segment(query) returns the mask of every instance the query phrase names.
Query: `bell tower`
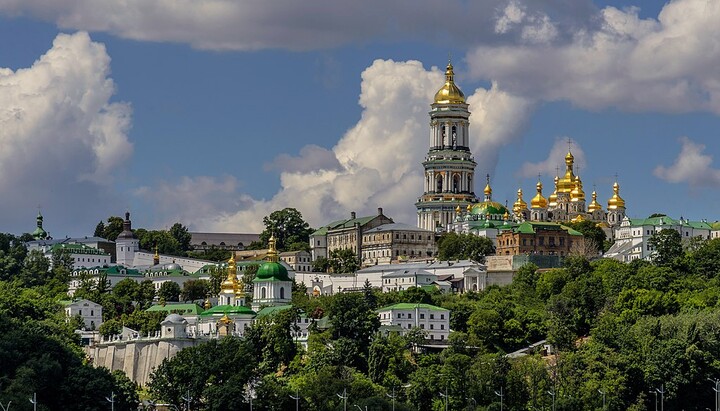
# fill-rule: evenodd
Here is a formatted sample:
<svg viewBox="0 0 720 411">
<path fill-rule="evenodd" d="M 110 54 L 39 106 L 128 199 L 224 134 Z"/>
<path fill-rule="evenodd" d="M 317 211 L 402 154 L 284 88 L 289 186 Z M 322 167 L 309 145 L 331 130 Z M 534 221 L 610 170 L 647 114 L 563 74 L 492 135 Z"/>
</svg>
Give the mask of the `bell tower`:
<svg viewBox="0 0 720 411">
<path fill-rule="evenodd" d="M 417 201 L 418 227 L 433 231 L 443 231 L 454 220 L 456 208 L 466 209 L 469 204 L 478 202 L 474 192 L 474 173 L 476 165 L 469 148 L 469 110 L 463 93 L 454 82 L 453 65 L 449 62 L 446 68 L 446 82 L 435 95 L 430 114 L 430 148 L 423 164 L 424 170 L 424 193 Z"/>
</svg>

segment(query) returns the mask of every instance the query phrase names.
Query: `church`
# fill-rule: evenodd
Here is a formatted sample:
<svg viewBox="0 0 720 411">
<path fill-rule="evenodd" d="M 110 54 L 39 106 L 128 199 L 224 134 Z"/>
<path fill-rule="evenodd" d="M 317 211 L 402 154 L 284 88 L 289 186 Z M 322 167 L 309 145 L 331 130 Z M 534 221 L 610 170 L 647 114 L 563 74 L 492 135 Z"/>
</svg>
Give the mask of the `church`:
<svg viewBox="0 0 720 411">
<path fill-rule="evenodd" d="M 617 181 L 612 186 L 613 193 L 604 209 L 597 199 L 597 194 L 594 190 L 588 204 L 581 177 L 574 172 L 574 157 L 570 149 L 565 157 L 565 174 L 554 178 L 554 191 L 546 198 L 543 193 L 543 184 L 538 179 L 535 196 L 528 203 L 524 200 L 522 189 L 518 189 L 516 199 L 511 208 L 507 205 L 493 200 L 489 174 L 487 177 L 482 199 L 477 198 L 474 191 L 474 176 L 476 164 L 469 149 L 469 107 L 463 93 L 454 81 L 454 72 L 452 64 L 448 63 L 445 74 L 445 83 L 435 95 L 430 112 L 430 141 L 428 154 L 422 164 L 424 168 L 424 192 L 416 203 L 418 227 L 438 233 L 446 232 L 469 233 L 489 237 L 495 242 L 499 232 L 527 222 L 566 224 L 572 222 L 592 221 L 604 229 L 610 238 L 614 227 L 618 227 L 626 213 L 625 201 L 620 197 L 620 187 Z"/>
</svg>

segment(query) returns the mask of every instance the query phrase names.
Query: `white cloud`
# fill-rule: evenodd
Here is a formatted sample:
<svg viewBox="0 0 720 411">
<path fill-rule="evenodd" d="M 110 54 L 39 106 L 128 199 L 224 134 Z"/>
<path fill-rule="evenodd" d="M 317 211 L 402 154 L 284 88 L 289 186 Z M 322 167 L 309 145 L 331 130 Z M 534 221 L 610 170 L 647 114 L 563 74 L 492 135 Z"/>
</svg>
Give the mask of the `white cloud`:
<svg viewBox="0 0 720 411">
<path fill-rule="evenodd" d="M 430 145 L 428 113 L 434 94 L 443 83 L 443 72 L 435 68 L 428 71 L 417 61 L 397 62 L 390 60 L 376 60 L 362 75 L 361 93 L 359 102 L 363 109 L 361 119 L 345 133 L 332 150 L 334 161 L 328 161 L 327 153 L 319 153 L 322 160 L 314 164 L 315 170 L 291 164 L 281 172 L 281 189 L 271 199 L 252 199 L 237 193 L 237 182 L 206 177 L 185 180 L 189 186 L 180 199 L 164 194 L 172 185 L 157 191 L 157 195 L 148 197 L 149 187 L 138 194 L 161 204 L 167 215 L 166 225 L 178 220 L 185 221 L 196 230 L 262 230 L 262 217 L 277 209 L 295 206 L 314 227 L 347 216 L 352 210 L 361 215 L 372 215 L 380 207 L 397 221 L 412 223 L 416 220 L 413 201 L 422 194 L 422 161 Z M 471 147 L 479 163 L 478 174 L 495 165 L 499 148 L 517 138 L 529 114 L 530 104 L 527 100 L 511 96 L 494 86 L 489 90 L 480 88 L 468 97 L 471 113 Z M 238 204 L 237 209 L 213 203 L 214 191 L 220 191 L 217 197 L 227 204 Z M 314 158 L 317 149 L 301 151 L 300 158 Z M 202 187 L 199 195 L 192 195 L 195 185 Z M 290 164 L 286 161 L 276 161 L 276 165 Z M 337 167 L 322 166 L 331 163 Z M 281 156 L 286 160 L 294 157 Z"/>
<path fill-rule="evenodd" d="M 516 0 L 511 0 L 496 19 L 495 26 L 495 32 L 499 34 L 504 34 L 516 27 L 520 26 L 521 39 L 526 43 L 535 44 L 549 43 L 558 36 L 558 29 L 547 14 L 538 11 L 534 14 L 527 14 L 525 5 Z"/>
<path fill-rule="evenodd" d="M 720 187 L 720 170 L 711 167 L 713 158 L 709 155 L 703 153 L 705 146 L 694 142 L 687 137 L 682 137 L 680 140 L 682 148 L 675 161 L 671 166 L 657 166 L 652 173 L 657 177 L 671 183 L 686 183 L 693 187 Z"/>
<path fill-rule="evenodd" d="M 482 45 L 469 51 L 467 58 L 473 77 L 496 80 L 503 89 L 513 94 L 550 101 L 567 100 L 581 107 L 595 109 L 611 107 L 633 110 L 655 110 L 667 112 L 710 111 L 720 114 L 720 73 L 716 68 L 720 63 L 720 47 L 716 46 L 717 29 L 720 25 L 720 2 L 703 0 L 674 0 L 664 6 L 657 19 L 641 19 L 636 8 L 622 10 L 607 6 L 599 15 L 600 27 L 596 30 L 583 27 L 576 28 L 571 41 L 557 41 L 543 46 L 533 45 Z M 555 38 L 549 25 L 547 29 L 536 21 L 523 29 L 528 40 L 537 39 L 539 43 L 547 43 L 547 38 Z"/>
<path fill-rule="evenodd" d="M 56 37 L 50 50 L 42 56 L 30 67 L 14 71 L 6 68 L 0 69 L 0 176 L 0 212 L 7 221 L 18 221 L 17 226 L 9 227 L 19 231 L 32 229 L 33 209 L 40 205 L 51 214 L 60 204 L 68 212 L 61 218 L 70 225 L 99 214 L 110 201 L 108 188 L 115 174 L 122 171 L 124 162 L 131 156 L 132 146 L 127 139 L 131 110 L 129 104 L 108 102 L 114 92 L 114 84 L 109 75 L 110 58 L 102 44 L 92 42 L 87 34 L 82 32 L 72 35 L 61 34 Z"/>
<path fill-rule="evenodd" d="M 536 178 L 538 175 L 547 176 L 563 175 L 566 167 L 565 162 L 565 157 L 570 148 L 574 158 L 574 163 L 578 168 L 576 172 L 582 171 L 586 165 L 585 154 L 578 142 L 570 138 L 570 147 L 569 147 L 567 138 L 556 138 L 554 143 L 546 159 L 539 162 L 525 162 L 517 172 L 518 176 L 526 178 Z"/>
<path fill-rule="evenodd" d="M 410 7 L 407 2 L 390 2 L 383 0 L 368 0 L 361 2 L 326 0 L 297 1 L 291 0 L 258 1 L 248 0 L 103 0 L 0 0 L 0 13 L 12 16 L 23 15 L 54 22 L 63 29 L 102 31 L 133 40 L 187 43 L 197 48 L 220 50 L 254 50 L 272 48 L 302 50 L 334 47 L 353 42 L 361 42 L 406 39 L 448 40 L 457 45 L 497 42 L 495 11 L 505 9 L 508 0 L 486 0 L 482 2 L 415 0 Z M 588 25 L 596 11 L 590 0 L 575 0 L 569 3 L 565 0 L 515 0 L 511 3 L 538 22 L 531 22 L 532 26 L 543 27 L 542 10 L 548 10 L 555 19 L 561 22 Z M 509 21 L 504 29 L 504 41 L 520 38 L 523 25 L 511 25 Z"/>
<path fill-rule="evenodd" d="M 293 156 L 286 154 L 282 154 L 278 156 L 271 162 L 265 165 L 265 170 L 272 170 L 274 169 L 286 172 L 306 172 L 314 170 L 334 170 L 339 168 L 340 164 L 332 151 L 316 145 L 311 144 L 302 147 L 298 156 Z"/>
</svg>

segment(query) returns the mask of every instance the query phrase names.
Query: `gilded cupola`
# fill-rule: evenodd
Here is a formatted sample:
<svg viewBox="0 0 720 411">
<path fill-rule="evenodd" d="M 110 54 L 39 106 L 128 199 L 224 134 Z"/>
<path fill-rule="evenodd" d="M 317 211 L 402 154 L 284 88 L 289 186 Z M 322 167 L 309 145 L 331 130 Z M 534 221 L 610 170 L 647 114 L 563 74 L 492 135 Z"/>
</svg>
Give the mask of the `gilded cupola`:
<svg viewBox="0 0 720 411">
<path fill-rule="evenodd" d="M 230 259 L 228 260 L 227 277 L 221 284 L 221 292 L 231 293 L 229 292 L 235 293 L 237 289 L 237 269 L 234 257 L 234 253 L 232 253 Z"/>
<path fill-rule="evenodd" d="M 571 202 L 584 202 L 586 198 L 582 185 L 582 182 L 579 176 L 575 176 L 574 187 L 570 194 Z"/>
<path fill-rule="evenodd" d="M 435 95 L 434 100 L 434 104 L 464 104 L 466 103 L 464 94 L 457 86 L 454 82 L 454 72 L 452 64 L 448 62 L 445 75 L 446 79 L 445 84 L 438 91 Z"/>
<path fill-rule="evenodd" d="M 548 205 L 551 209 L 557 206 L 557 196 L 559 180 L 559 177 L 556 175 L 554 179 L 554 186 L 555 188 L 552 194 L 549 196 L 548 201 Z"/>
<path fill-rule="evenodd" d="M 592 196 L 592 200 L 590 204 L 588 206 L 588 212 L 592 213 L 599 210 L 602 210 L 602 206 L 597 202 L 597 195 L 596 191 L 593 191 L 591 195 Z"/>
<path fill-rule="evenodd" d="M 557 186 L 557 192 L 570 194 L 575 187 L 575 176 L 573 171 L 574 161 L 574 157 L 569 150 L 565 157 L 566 171 L 563 177 L 558 181 Z"/>
<path fill-rule="evenodd" d="M 523 197 L 523 193 L 521 188 L 519 188 L 517 192 L 517 199 L 513 205 L 513 213 L 517 216 L 521 216 L 523 211 L 527 209 L 527 204 L 524 200 Z"/>
<path fill-rule="evenodd" d="M 544 209 L 548 207 L 548 200 L 542 195 L 542 191 L 543 185 L 539 180 L 536 185 L 536 191 L 537 191 L 536 195 L 532 198 L 531 203 L 531 207 L 534 209 Z"/>
<path fill-rule="evenodd" d="M 625 208 L 625 200 L 620 197 L 619 192 L 619 185 L 617 181 L 613 185 L 613 195 L 608 201 L 608 210 L 613 210 L 621 208 Z"/>
</svg>

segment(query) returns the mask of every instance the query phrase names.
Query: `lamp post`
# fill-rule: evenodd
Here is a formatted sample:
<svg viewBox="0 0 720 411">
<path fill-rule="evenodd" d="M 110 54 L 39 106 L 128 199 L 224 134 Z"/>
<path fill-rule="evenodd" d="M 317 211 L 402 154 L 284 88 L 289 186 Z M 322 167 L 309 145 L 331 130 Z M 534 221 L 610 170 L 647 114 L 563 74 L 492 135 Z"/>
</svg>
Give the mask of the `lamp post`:
<svg viewBox="0 0 720 411">
<path fill-rule="evenodd" d="M 192 398 L 190 395 L 190 390 L 188 389 L 185 396 L 182 396 L 181 399 L 186 402 L 186 411 L 190 411 L 190 405 Z"/>
<path fill-rule="evenodd" d="M 294 396 L 290 395 L 290 398 L 295 400 L 296 404 L 296 411 L 300 410 L 299 409 L 299 401 L 300 397 L 299 394 L 299 389 L 296 389 L 296 395 Z"/>
<path fill-rule="evenodd" d="M 660 399 L 661 411 L 664 411 L 664 395 L 665 391 L 664 388 L 664 384 L 661 384 L 661 386 L 658 390 L 656 387 L 656 391 L 660 394 L 661 401 Z"/>
<path fill-rule="evenodd" d="M 354 403 L 354 407 L 358 408 L 361 411 L 363 411 L 363 410 L 359 405 L 355 404 Z M 368 408 L 366 404 L 364 411 L 366 411 L 368 410 Z"/>
<path fill-rule="evenodd" d="M 9 401 L 6 407 L 2 405 L 4 404 L 0 403 L 0 407 L 2 410 L 3 411 L 9 411 L 10 407 L 10 405 L 12 402 L 13 401 Z"/>
<path fill-rule="evenodd" d="M 345 387 L 342 395 L 338 394 L 336 394 L 337 396 L 343 400 L 343 410 L 346 411 L 347 411 L 347 401 L 348 397 L 346 392 L 347 390 Z"/>
<path fill-rule="evenodd" d="M 555 411 L 555 402 L 556 394 L 554 390 L 554 389 L 552 390 L 548 390 L 547 392 L 552 398 L 552 411 Z"/>
<path fill-rule="evenodd" d="M 473 406 L 473 409 L 474 411 L 477 406 L 477 403 L 474 397 L 466 397 L 467 402 L 468 401 L 471 401 Z"/>
<path fill-rule="evenodd" d="M 654 394 L 655 398 L 655 411 L 658 411 L 657 402 L 657 398 L 658 392 L 655 390 L 653 390 L 649 393 Z"/>
<path fill-rule="evenodd" d="M 715 411 L 720 411 L 719 406 L 718 396 L 720 395 L 720 379 L 714 379 L 708 378 L 708 380 L 714 383 L 714 387 L 712 388 L 715 394 L 714 393 L 715 401 Z"/>
<path fill-rule="evenodd" d="M 106 400 L 111 403 L 111 411 L 114 411 L 114 405 L 115 399 L 114 392 L 115 391 L 111 392 L 111 396 L 110 397 L 106 397 Z"/>
<path fill-rule="evenodd" d="M 606 407 L 606 392 L 599 389 L 598 388 L 598 393 L 600 393 L 602 395 L 603 411 L 605 411 Z"/>
<path fill-rule="evenodd" d="M 495 390 L 495 394 L 500 397 L 500 411 L 503 411 L 503 403 L 504 395 L 502 386 L 501 385 L 499 392 Z"/>
<path fill-rule="evenodd" d="M 386 393 L 387 396 L 392 399 L 392 411 L 395 411 L 395 401 L 397 396 L 395 392 L 395 390 L 396 386 L 394 385 L 393 384 L 392 395 Z M 409 384 L 409 383 L 405 385 L 402 385 L 402 387 L 407 388 L 411 386 L 413 384 Z"/>
<path fill-rule="evenodd" d="M 29 399 L 30 403 L 34 404 L 33 405 L 33 411 L 37 411 L 37 404 L 36 393 L 33 393 L 33 397 Z"/>
</svg>

